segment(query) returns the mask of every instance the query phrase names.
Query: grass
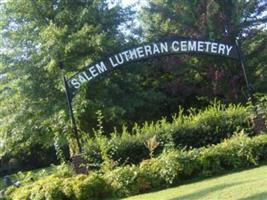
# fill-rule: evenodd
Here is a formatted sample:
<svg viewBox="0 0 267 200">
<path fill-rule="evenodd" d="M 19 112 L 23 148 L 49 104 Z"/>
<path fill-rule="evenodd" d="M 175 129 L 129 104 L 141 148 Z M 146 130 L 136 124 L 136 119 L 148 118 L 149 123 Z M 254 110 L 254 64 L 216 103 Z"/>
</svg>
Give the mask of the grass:
<svg viewBox="0 0 267 200">
<path fill-rule="evenodd" d="M 52 165 L 46 168 L 38 169 L 30 171 L 20 172 L 14 173 L 16 174 L 9 175 L 12 181 L 13 182 L 17 182 L 17 181 L 21 182 L 28 179 L 32 178 L 33 180 L 37 180 L 41 178 L 42 177 L 52 174 L 56 172 L 58 167 L 54 165 Z M 0 190 L 7 188 L 3 181 L 3 177 L 0 177 Z"/>
<path fill-rule="evenodd" d="M 124 199 L 131 200 L 267 200 L 267 165 L 252 169 L 221 176 L 183 185 L 173 188 L 141 195 L 131 197 Z"/>
</svg>

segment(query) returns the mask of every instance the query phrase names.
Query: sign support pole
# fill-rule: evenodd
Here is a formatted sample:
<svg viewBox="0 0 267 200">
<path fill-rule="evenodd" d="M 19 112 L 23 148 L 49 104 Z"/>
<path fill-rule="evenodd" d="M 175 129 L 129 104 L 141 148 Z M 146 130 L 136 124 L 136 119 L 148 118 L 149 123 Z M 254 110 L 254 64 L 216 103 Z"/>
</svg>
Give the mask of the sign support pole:
<svg viewBox="0 0 267 200">
<path fill-rule="evenodd" d="M 82 151 L 82 150 L 78 134 L 78 132 L 75 119 L 74 117 L 73 110 L 72 106 L 71 101 L 69 90 L 68 84 L 67 83 L 67 79 L 65 75 L 63 78 L 64 82 L 65 90 L 68 106 L 70 118 L 71 119 L 72 131 L 77 142 L 79 153 L 83 152 Z"/>
<path fill-rule="evenodd" d="M 241 48 L 240 48 L 238 40 L 236 39 L 235 41 L 237 49 L 237 51 L 240 63 L 243 73 L 247 88 L 249 97 L 254 105 L 253 92 L 253 88 L 251 84 L 250 84 L 248 80 L 247 75 L 245 68 L 245 66 L 242 53 L 241 50 Z"/>
</svg>

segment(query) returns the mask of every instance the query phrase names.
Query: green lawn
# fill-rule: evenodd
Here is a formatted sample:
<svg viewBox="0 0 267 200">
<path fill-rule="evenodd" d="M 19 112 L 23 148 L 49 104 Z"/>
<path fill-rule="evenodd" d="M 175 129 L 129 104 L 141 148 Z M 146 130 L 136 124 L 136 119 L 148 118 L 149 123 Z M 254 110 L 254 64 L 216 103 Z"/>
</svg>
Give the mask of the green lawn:
<svg viewBox="0 0 267 200">
<path fill-rule="evenodd" d="M 183 185 L 173 188 L 160 191 L 132 197 L 126 198 L 128 200 L 267 200 L 267 165 L 264 166 L 240 172 L 232 173 L 227 175 L 221 176 Z"/>
</svg>

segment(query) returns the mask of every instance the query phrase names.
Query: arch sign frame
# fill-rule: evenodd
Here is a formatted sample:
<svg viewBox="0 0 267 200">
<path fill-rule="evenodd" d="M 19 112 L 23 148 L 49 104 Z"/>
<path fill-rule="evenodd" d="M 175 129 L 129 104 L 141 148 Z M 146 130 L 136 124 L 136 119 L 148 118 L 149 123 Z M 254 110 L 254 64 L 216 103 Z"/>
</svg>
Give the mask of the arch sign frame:
<svg viewBox="0 0 267 200">
<path fill-rule="evenodd" d="M 125 64 L 159 56 L 169 55 L 176 54 L 206 54 L 216 56 L 221 56 L 236 60 L 240 59 L 238 47 L 236 44 L 227 43 L 219 41 L 202 40 L 190 38 L 179 37 L 175 37 L 170 39 L 162 40 L 156 42 L 146 43 L 126 49 L 122 51 L 106 57 L 85 67 L 84 69 L 75 74 L 67 80 L 67 84 L 69 92 L 70 98 L 72 100 L 78 91 L 82 84 L 87 83 L 95 79 L 101 75 L 118 67 Z"/>
<path fill-rule="evenodd" d="M 210 40 L 204 40 L 191 38 L 181 37 L 172 37 L 172 38 L 160 40 L 154 42 L 146 43 L 123 50 L 122 51 L 106 57 L 87 66 L 69 78 L 65 76 L 64 77 L 65 90 L 74 134 L 77 140 L 80 153 L 81 151 L 81 146 L 78 137 L 78 133 L 73 113 L 72 104 L 73 99 L 77 93 L 82 84 L 87 83 L 97 78 L 101 75 L 109 71 L 113 70 L 122 65 L 150 58 L 161 56 L 177 54 L 198 54 L 218 56 L 241 61 L 240 62 L 248 90 L 249 89 L 249 85 L 245 69 L 243 60 L 237 39 L 234 43 L 228 43 L 220 41 Z"/>
</svg>

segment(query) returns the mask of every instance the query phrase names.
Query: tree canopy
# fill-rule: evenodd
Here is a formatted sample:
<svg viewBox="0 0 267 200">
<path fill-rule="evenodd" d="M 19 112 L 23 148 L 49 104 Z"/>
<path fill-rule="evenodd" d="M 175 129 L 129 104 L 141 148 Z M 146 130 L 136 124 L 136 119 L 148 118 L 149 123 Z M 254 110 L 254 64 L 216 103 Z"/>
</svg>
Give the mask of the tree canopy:
<svg viewBox="0 0 267 200">
<path fill-rule="evenodd" d="M 142 16 L 144 35 L 145 39 L 168 37 L 173 35 L 190 36 L 196 38 L 205 38 L 221 40 L 227 42 L 235 43 L 236 38 L 241 43 L 248 75 L 251 83 L 255 83 L 256 86 L 263 85 L 259 80 L 259 73 L 254 69 L 259 68 L 263 70 L 266 66 L 260 58 L 266 54 L 266 26 L 267 22 L 266 11 L 266 1 L 233 1 L 229 0 L 221 1 L 210 0 L 200 1 L 186 1 L 159 0 L 155 1 L 150 1 L 148 6 L 143 9 Z M 238 62 L 229 62 L 224 59 L 207 57 L 191 57 L 185 56 L 184 58 L 176 56 L 162 59 L 162 68 L 165 72 L 175 75 L 168 81 L 167 88 L 180 96 L 189 95 L 190 99 L 195 96 L 216 96 L 227 101 L 240 101 L 240 97 L 244 95 L 244 78 L 242 74 L 242 70 Z M 181 72 L 187 75 L 186 77 L 176 76 Z M 261 74 L 261 80 L 266 79 L 266 75 Z M 256 90 L 265 90 L 261 87 L 257 87 Z M 265 29 L 259 28 L 264 26 Z"/>
<path fill-rule="evenodd" d="M 118 5 L 110 7 L 107 1 L 103 0 L 85 1 L 84 0 L 76 1 L 63 0 L 57 1 L 44 1 L 18 0 L 14 1 L 8 1 L 4 4 L 1 4 L 1 40 L 1 74 L 5 74 L 1 79 L 1 126 L 0 130 L 3 143 L 1 147 L 3 154 L 11 151 L 15 154 L 14 149 L 18 152 L 35 143 L 46 146 L 51 146 L 51 141 L 53 141 L 54 135 L 63 136 L 68 132 L 67 114 L 66 103 L 62 78 L 63 74 L 70 74 L 101 56 L 113 51 L 121 46 L 124 40 L 118 28 L 121 24 L 127 20 L 129 11 L 120 9 L 122 8 Z"/>
</svg>

